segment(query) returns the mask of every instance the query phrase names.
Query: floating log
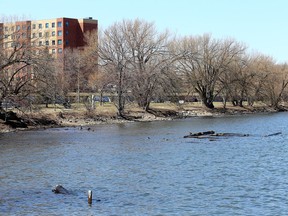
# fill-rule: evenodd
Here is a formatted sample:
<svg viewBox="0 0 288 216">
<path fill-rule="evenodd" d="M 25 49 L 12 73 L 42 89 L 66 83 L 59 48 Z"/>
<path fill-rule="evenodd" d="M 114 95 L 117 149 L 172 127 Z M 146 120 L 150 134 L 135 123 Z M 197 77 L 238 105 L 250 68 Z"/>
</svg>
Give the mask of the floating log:
<svg viewBox="0 0 288 216">
<path fill-rule="evenodd" d="M 231 137 L 231 136 L 244 137 L 249 136 L 249 134 L 234 133 L 217 133 L 210 135 L 213 136 L 218 136 Z"/>
<path fill-rule="evenodd" d="M 230 136 L 244 137 L 249 136 L 249 134 L 233 133 L 217 133 L 214 131 L 203 131 L 205 132 L 191 133 L 188 135 L 184 136 L 184 138 L 195 138 L 199 139 L 215 137 L 232 137 Z"/>
<path fill-rule="evenodd" d="M 186 138 L 196 138 L 203 137 L 203 136 L 215 134 L 215 131 L 203 131 L 205 132 L 191 133 L 190 131 L 190 134 L 183 137 Z"/>
<path fill-rule="evenodd" d="M 282 132 L 276 132 L 278 133 L 274 133 L 266 135 L 265 137 L 276 136 L 282 134 Z"/>
</svg>

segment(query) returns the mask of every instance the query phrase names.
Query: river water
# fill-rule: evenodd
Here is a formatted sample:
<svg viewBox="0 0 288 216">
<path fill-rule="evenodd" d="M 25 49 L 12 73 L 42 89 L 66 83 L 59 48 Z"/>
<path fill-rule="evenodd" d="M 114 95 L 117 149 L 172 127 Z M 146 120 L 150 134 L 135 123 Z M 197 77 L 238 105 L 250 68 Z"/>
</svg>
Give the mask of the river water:
<svg viewBox="0 0 288 216">
<path fill-rule="evenodd" d="M 288 128 L 288 113 L 277 113 L 275 114 L 262 114 L 242 116 L 193 118 L 169 121 L 104 125 L 92 126 L 91 130 L 75 128 L 63 128 L 0 134 L 0 215 L 137 215 L 238 215 L 288 215 Z M 183 138 L 187 133 L 214 130 L 218 132 L 245 133 L 251 136 L 222 138 L 216 140 Z M 50 190 L 57 184 L 61 184 L 72 193 L 68 195 L 55 194 Z M 87 205 L 87 190 L 93 190 L 93 204 Z M 278 132 L 282 134 L 275 136 L 264 136 Z"/>
</svg>

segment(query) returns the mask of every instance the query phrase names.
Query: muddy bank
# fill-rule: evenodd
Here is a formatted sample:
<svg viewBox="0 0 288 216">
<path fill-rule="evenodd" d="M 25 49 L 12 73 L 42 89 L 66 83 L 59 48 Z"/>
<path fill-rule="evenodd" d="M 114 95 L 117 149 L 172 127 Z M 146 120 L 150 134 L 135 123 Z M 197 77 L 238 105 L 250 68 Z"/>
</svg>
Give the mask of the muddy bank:
<svg viewBox="0 0 288 216">
<path fill-rule="evenodd" d="M 7 113 L 0 112 L 0 133 L 13 132 L 13 131 L 39 129 L 57 127 L 77 127 L 100 124 L 111 124 L 132 122 L 160 121 L 194 117 L 207 117 L 233 115 L 239 115 L 266 112 L 278 112 L 272 109 L 261 107 L 262 108 L 254 109 L 217 109 L 209 110 L 204 108 L 198 109 L 182 110 L 178 111 L 165 109 L 154 109 L 147 112 L 136 112 L 130 111 L 126 113 L 124 117 L 118 117 L 115 115 L 87 115 L 87 113 L 65 112 L 56 112 L 48 114 L 37 112 L 22 114 L 17 114 L 11 111 Z"/>
</svg>

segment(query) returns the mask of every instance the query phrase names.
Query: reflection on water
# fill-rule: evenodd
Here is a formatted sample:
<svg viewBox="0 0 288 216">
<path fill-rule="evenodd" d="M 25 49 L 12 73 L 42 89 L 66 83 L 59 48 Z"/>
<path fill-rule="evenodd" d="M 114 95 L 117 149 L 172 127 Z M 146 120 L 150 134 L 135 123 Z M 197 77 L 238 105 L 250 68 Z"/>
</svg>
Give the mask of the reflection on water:
<svg viewBox="0 0 288 216">
<path fill-rule="evenodd" d="M 288 211 L 287 189 L 288 185 L 287 174 L 288 151 L 287 142 L 288 132 L 287 127 L 288 113 L 283 113 L 277 114 L 215 118 L 198 118 L 161 122 L 152 122 L 94 126 L 91 131 L 72 128 L 51 129 L 40 131 L 29 131 L 0 135 L 0 215 L 188 215 L 287 215 Z M 246 137 L 221 139 L 215 141 L 188 139 L 182 137 L 190 132 L 206 131 L 213 130 L 220 132 L 246 133 L 252 136 Z M 53 194 L 50 190 L 57 184 L 61 184 L 74 193 L 70 195 Z M 87 190 L 92 190 L 94 201 L 91 207 L 87 203 Z M 279 136 L 264 137 L 264 135 L 282 131 Z"/>
</svg>

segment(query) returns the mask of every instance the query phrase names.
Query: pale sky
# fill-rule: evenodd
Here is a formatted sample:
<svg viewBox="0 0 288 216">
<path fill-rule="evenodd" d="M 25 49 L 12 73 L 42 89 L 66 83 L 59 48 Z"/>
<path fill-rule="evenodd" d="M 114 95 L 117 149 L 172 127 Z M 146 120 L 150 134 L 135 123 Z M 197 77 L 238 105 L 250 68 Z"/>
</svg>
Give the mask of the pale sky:
<svg viewBox="0 0 288 216">
<path fill-rule="evenodd" d="M 134 19 L 139 18 L 150 22 L 154 22 L 159 31 L 167 29 L 180 36 L 191 35 L 201 35 L 205 33 L 211 33 L 214 38 L 224 38 L 231 37 L 247 45 L 250 52 L 259 52 L 273 57 L 278 63 L 288 62 L 288 0 L 141 0 L 58 0 L 50 0 L 46 1 L 30 0 L 0 0 L 0 17 L 24 17 L 28 19 L 35 20 L 64 17 L 73 18 L 81 18 L 92 17 L 98 20 L 100 29 L 104 29 L 115 22 L 125 19 Z"/>
</svg>

